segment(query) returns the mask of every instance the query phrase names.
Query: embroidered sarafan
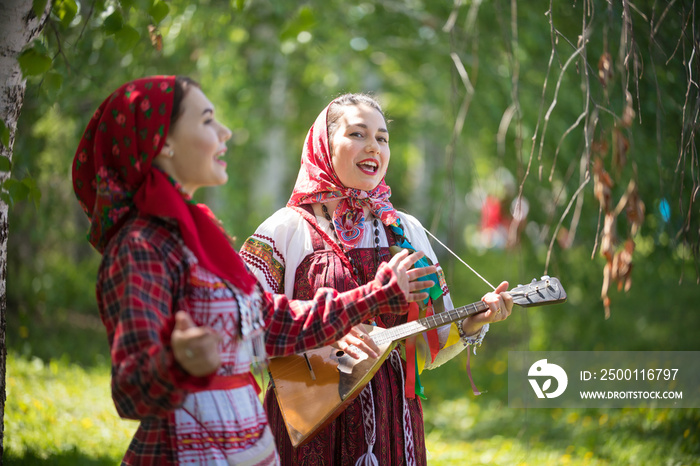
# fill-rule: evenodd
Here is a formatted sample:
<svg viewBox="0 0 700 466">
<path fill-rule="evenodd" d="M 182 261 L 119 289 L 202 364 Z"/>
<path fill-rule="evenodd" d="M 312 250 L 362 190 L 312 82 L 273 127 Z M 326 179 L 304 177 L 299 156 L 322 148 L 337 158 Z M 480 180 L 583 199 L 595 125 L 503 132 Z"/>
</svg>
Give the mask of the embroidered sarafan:
<svg viewBox="0 0 700 466">
<path fill-rule="evenodd" d="M 405 391 L 406 365 L 399 350 L 394 350 L 368 386 L 337 419 L 305 445 L 293 449 L 273 390 L 269 390 L 264 401 L 283 465 L 353 465 L 371 450 L 380 465 L 425 464 L 426 458 L 420 398 L 407 398 Z M 251 269 L 266 287 L 283 290 L 288 297 L 308 296 L 325 287 L 333 287 L 339 290 L 350 289 L 372 279 L 377 266 L 373 235 L 365 235 L 359 245 L 348 252 L 359 267 L 357 275 L 350 271 L 345 263 L 301 214 L 291 208 L 283 208 L 268 218 L 244 244 L 240 254 L 248 262 L 250 248 L 256 248 L 257 253 L 272 254 L 275 263 L 284 263 L 283 283 L 270 283 L 262 278 L 272 276 L 263 266 L 272 260 L 249 262 Z M 435 360 L 431 362 L 426 341 L 422 336 L 417 339 L 416 354 L 420 369 L 436 367 L 453 357 L 464 349 L 457 336 L 449 342 L 452 332 L 457 333 L 455 324 L 438 329 L 440 350 Z M 437 264 L 437 259 L 419 222 L 410 215 L 399 213 L 401 222 L 411 243 Z M 380 261 L 389 260 L 388 247 L 396 241 L 390 228 L 379 228 Z M 388 328 L 406 322 L 407 317 L 383 314 L 373 321 Z M 445 292 L 441 298 L 446 309 L 453 309 L 449 293 L 443 279 L 440 283 Z M 330 226 L 324 222 L 321 226 L 327 238 L 331 235 Z M 266 248 L 259 248 L 259 242 L 268 244 Z"/>
</svg>

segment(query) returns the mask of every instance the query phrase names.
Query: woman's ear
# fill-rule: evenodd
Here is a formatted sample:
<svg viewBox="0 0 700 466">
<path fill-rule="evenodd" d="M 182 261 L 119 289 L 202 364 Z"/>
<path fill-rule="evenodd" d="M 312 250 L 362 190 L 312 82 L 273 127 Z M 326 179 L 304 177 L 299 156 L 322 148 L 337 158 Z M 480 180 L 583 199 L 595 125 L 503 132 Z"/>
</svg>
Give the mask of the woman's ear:
<svg viewBox="0 0 700 466">
<path fill-rule="evenodd" d="M 153 164 L 172 177 L 176 179 L 175 172 L 174 159 L 176 156 L 175 146 L 172 140 L 169 136 L 167 136 L 160 151 L 153 160 Z"/>
<path fill-rule="evenodd" d="M 167 158 L 173 158 L 175 154 L 174 150 L 171 144 L 166 140 L 166 141 L 163 145 L 159 154 L 157 155 L 161 155 Z"/>
<path fill-rule="evenodd" d="M 153 160 L 153 164 L 172 176 L 173 169 L 172 164 L 175 153 L 172 144 L 168 143 L 166 139 L 159 153 L 155 156 Z"/>
</svg>

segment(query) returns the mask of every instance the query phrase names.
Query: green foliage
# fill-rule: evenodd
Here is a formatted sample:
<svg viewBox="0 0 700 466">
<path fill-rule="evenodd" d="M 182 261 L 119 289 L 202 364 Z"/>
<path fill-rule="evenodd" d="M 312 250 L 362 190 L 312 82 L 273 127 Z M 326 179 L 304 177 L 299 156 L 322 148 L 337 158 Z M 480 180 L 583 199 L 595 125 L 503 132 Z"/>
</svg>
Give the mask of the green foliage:
<svg viewBox="0 0 700 466">
<path fill-rule="evenodd" d="M 151 7 L 148 11 L 152 18 L 155 24 L 159 23 L 168 15 L 170 8 L 165 2 L 161 1 L 155 1 Z"/>
<path fill-rule="evenodd" d="M 140 35 L 137 30 L 130 26 L 127 25 L 120 28 L 115 34 L 115 38 L 120 52 L 125 53 L 133 49 L 140 39 Z"/>
<path fill-rule="evenodd" d="M 52 12 L 58 19 L 62 27 L 68 27 L 76 16 L 78 12 L 78 6 L 75 0 L 58 0 L 53 3 Z"/>
<path fill-rule="evenodd" d="M 63 77 L 61 74 L 54 72 L 49 72 L 44 75 L 43 86 L 46 91 L 47 95 L 54 96 L 58 94 L 61 89 L 63 81 Z"/>
<path fill-rule="evenodd" d="M 33 0 L 32 7 L 34 13 L 37 17 L 41 17 L 46 7 L 48 0 Z"/>
<path fill-rule="evenodd" d="M 313 30 L 316 22 L 313 10 L 307 6 L 302 6 L 296 13 L 282 28 L 280 34 L 280 38 L 282 41 L 296 39 L 301 32 Z"/>
<path fill-rule="evenodd" d="M 575 53 L 582 5 L 556 5 L 547 17 L 536 7 L 517 10 L 518 40 L 513 40 L 508 10 L 495 2 L 453 9 L 451 3 L 414 1 L 401 8 L 390 2 L 347 4 L 336 0 L 304 2 L 241 2 L 222 8 L 222 2 L 54 2 L 52 17 L 57 34 L 45 34 L 31 53 L 56 56 L 48 73 L 30 78 L 15 145 L 13 193 L 20 198 L 32 193 L 37 209 L 26 209 L 17 203 L 11 213 L 9 277 L 17 277 L 7 293 L 12 308 L 27 311 L 64 307 L 73 295 L 72 307 L 91 313 L 95 299 L 89 289 L 99 258 L 85 240 L 87 223 L 71 192 L 70 161 L 89 116 L 110 91 L 133 77 L 151 74 L 183 73 L 199 80 L 222 120 L 233 130 L 228 158 L 230 181 L 226 186 L 197 193 L 199 199 L 208 203 L 240 243 L 261 221 L 286 202 L 295 180 L 303 138 L 316 116 L 332 97 L 346 91 L 369 91 L 379 96 L 390 119 L 392 159 L 387 178 L 395 205 L 414 214 L 439 237 L 491 279 L 528 280 L 547 269 L 571 288 L 572 301 L 585 294 L 593 310 L 601 287 L 603 263 L 595 254 L 601 225 L 591 180 L 584 187 L 574 245 L 569 246 L 552 235 L 561 220 L 560 237 L 573 226 L 573 210 L 563 213 L 592 164 L 586 162 L 587 145 L 581 125 L 573 125 L 586 103 L 599 109 L 592 139 L 611 148 L 613 128 L 621 119 L 626 99 L 620 87 L 628 78 L 622 63 L 613 63 L 611 80 L 604 87 L 597 78 L 597 60 L 605 50 L 614 50 L 621 35 L 618 7 L 602 2 L 591 5 L 601 11 L 612 7 L 611 13 L 593 15 L 585 63 Z M 637 236 L 633 292 L 652 293 L 650 289 L 634 289 L 646 258 L 658 262 L 674 280 L 694 276 L 691 245 L 677 239 L 687 217 L 679 188 L 693 185 L 692 170 L 675 173 L 676 136 L 656 139 L 657 123 L 670 130 L 661 133 L 679 135 L 685 91 L 672 71 L 675 61 L 656 67 L 639 81 L 638 119 L 624 132 L 630 144 L 628 165 L 610 175 L 618 182 L 611 188 L 614 202 L 624 193 L 627 178 L 635 175 L 647 208 L 643 228 Z M 508 170 L 530 204 L 528 224 L 516 249 L 503 251 L 478 249 L 472 240 L 479 233 L 479 203 L 490 189 L 500 189 L 494 174 L 499 167 Z M 577 324 L 534 320 L 527 336 L 535 346 L 565 344 L 572 334 L 595 341 L 611 324 L 595 314 L 593 326 L 576 335 Z M 642 53 L 676 45 L 663 38 L 677 30 L 684 13 L 680 6 L 658 26 L 656 47 L 648 47 L 648 23 L 636 22 L 635 39 Z M 455 269 L 455 262 L 437 247 L 450 283 L 465 289 L 484 291 L 482 283 Z M 466 92 L 454 62 L 460 60 L 474 89 L 463 129 L 455 135 L 452 131 Z M 45 287 L 66 263 L 88 267 L 82 274 L 72 274 L 81 286 Z M 162 50 L 151 44 L 149 25 L 162 35 Z M 559 323 L 570 329 L 561 338 L 550 334 Z M 671 210 L 666 221 L 658 205 L 666 198 Z M 516 108 L 510 125 L 502 124 L 508 107 Z M 548 35 L 550 17 L 558 32 L 556 42 Z M 622 217 L 616 225 L 623 238 L 628 224 Z M 617 300 L 624 313 L 624 294 Z M 25 183 L 30 172 L 35 185 Z"/>
<path fill-rule="evenodd" d="M 37 210 L 41 197 L 41 193 L 37 186 L 36 182 L 31 176 L 27 176 L 20 180 L 12 178 L 5 180 L 0 186 L 0 199 L 7 204 L 11 206 L 18 202 L 26 200 L 32 200 Z"/>
<path fill-rule="evenodd" d="M 120 31 L 123 26 L 123 18 L 120 10 L 115 10 L 113 13 L 106 17 L 103 24 L 105 34 L 114 34 L 119 31 Z"/>
<path fill-rule="evenodd" d="M 24 76 L 29 76 L 40 75 L 46 72 L 51 68 L 52 62 L 51 58 L 49 57 L 45 47 L 41 42 L 35 41 L 34 45 L 24 50 L 18 58 L 18 60 Z"/>
</svg>

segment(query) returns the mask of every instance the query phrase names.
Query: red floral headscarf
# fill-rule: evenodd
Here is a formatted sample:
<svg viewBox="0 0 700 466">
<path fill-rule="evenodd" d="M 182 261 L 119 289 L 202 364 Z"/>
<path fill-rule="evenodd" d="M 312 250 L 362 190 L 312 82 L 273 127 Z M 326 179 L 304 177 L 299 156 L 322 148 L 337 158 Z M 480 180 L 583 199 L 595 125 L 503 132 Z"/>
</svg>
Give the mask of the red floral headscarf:
<svg viewBox="0 0 700 466">
<path fill-rule="evenodd" d="M 287 205 L 294 206 L 341 199 L 333 214 L 333 222 L 340 241 L 348 248 L 353 248 L 359 243 L 364 232 L 364 209 L 365 205 L 386 225 L 391 225 L 399 218 L 389 199 L 391 191 L 384 179 L 371 192 L 345 187 L 341 182 L 333 169 L 328 138 L 327 114 L 332 102 L 320 114 L 308 132 L 304 145 L 301 161 L 301 166 L 292 195 Z"/>
<path fill-rule="evenodd" d="M 153 76 L 126 83 L 114 92 L 97 109 L 84 132 L 73 162 L 73 180 L 74 190 L 81 206 L 90 220 L 89 241 L 100 253 L 135 209 L 143 213 L 176 219 L 185 243 L 195 255 L 203 267 L 248 293 L 252 291 L 256 280 L 247 270 L 243 262 L 231 245 L 223 229 L 218 225 L 212 212 L 202 204 L 197 204 L 178 190 L 165 173 L 153 167 L 153 159 L 160 153 L 169 129 L 174 98 L 175 76 Z"/>
</svg>

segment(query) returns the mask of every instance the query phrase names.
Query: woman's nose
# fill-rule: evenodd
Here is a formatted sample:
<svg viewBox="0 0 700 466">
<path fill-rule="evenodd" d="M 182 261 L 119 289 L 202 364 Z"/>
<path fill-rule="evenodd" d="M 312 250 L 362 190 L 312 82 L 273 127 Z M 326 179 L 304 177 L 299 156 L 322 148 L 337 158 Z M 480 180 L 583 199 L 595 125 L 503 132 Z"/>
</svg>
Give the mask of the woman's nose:
<svg viewBox="0 0 700 466">
<path fill-rule="evenodd" d="M 372 139 L 368 141 L 366 148 L 367 153 L 368 152 L 372 152 L 379 153 L 380 149 L 379 143 L 376 140 Z"/>
<path fill-rule="evenodd" d="M 222 141 L 228 141 L 232 136 L 232 132 L 229 128 L 224 125 L 221 125 L 220 133 L 220 137 Z"/>
</svg>

